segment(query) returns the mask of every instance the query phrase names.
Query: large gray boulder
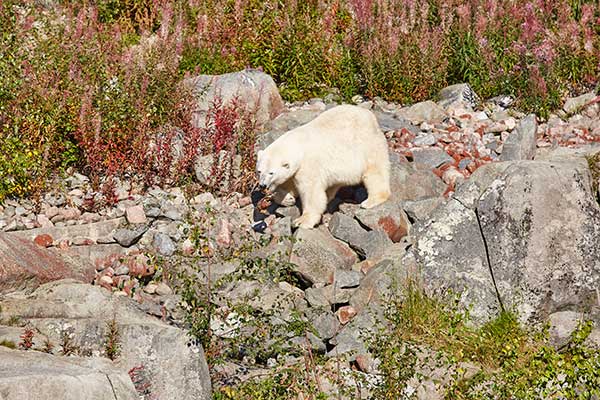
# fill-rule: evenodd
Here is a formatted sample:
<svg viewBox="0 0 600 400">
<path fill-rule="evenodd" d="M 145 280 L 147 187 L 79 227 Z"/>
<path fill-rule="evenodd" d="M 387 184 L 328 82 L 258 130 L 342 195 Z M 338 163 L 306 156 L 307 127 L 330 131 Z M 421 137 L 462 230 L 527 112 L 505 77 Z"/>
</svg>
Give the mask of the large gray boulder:
<svg viewBox="0 0 600 400">
<path fill-rule="evenodd" d="M 305 229 L 299 228 L 295 234 L 295 240 L 290 261 L 297 266 L 295 270 L 305 279 L 312 284 L 332 283 L 335 269 L 350 269 L 352 265 L 356 263 L 357 257 L 354 251 L 346 244 L 334 238 L 327 229 L 322 225 L 316 229 Z"/>
<path fill-rule="evenodd" d="M 13 293 L 0 299 L 3 320 L 7 320 L 17 318 L 30 326 L 41 335 L 47 337 L 55 345 L 54 352 L 60 352 L 62 343 L 66 334 L 71 337 L 72 345 L 79 355 L 105 355 L 105 344 L 107 340 L 107 324 L 114 319 L 118 326 L 121 351 L 116 363 L 124 372 L 140 366 L 149 374 L 150 393 L 161 399 L 209 399 L 211 394 L 211 384 L 207 366 L 201 346 L 191 342 L 186 332 L 144 313 L 132 299 L 115 295 L 100 287 L 84 284 L 71 280 L 62 280 L 43 285 L 30 295 Z"/>
<path fill-rule="evenodd" d="M 200 128 L 205 127 L 207 111 L 210 110 L 216 100 L 225 104 L 235 99 L 241 107 L 254 115 L 257 125 L 262 126 L 282 112 L 284 105 L 276 85 L 270 76 L 261 71 L 253 69 L 246 69 L 242 71 L 220 75 L 202 75 L 186 79 L 183 84 L 192 88 L 196 101 L 196 107 L 194 111 L 193 125 Z"/>
<path fill-rule="evenodd" d="M 429 221 L 419 225 L 415 231 L 416 243 L 412 250 L 421 268 L 424 282 L 431 287 L 451 288 L 461 293 L 463 303 L 473 305 L 472 314 L 476 320 L 485 321 L 500 309 L 500 300 L 507 309 L 516 309 L 523 321 L 542 319 L 556 311 L 572 310 L 576 311 L 598 306 L 597 291 L 600 279 L 600 210 L 592 194 L 589 170 L 585 158 L 575 157 L 544 161 L 528 161 L 495 163 L 479 168 L 448 202 L 434 211 Z"/>
<path fill-rule="evenodd" d="M 93 279 L 95 269 L 93 263 L 70 257 L 55 248 L 47 249 L 22 236 L 11 233 L 0 233 L 0 294 L 18 290 L 27 291 L 32 291 L 40 285 L 58 279 L 71 278 L 89 282 Z"/>
<path fill-rule="evenodd" d="M 434 123 L 443 121 L 447 116 L 446 112 L 434 102 L 429 100 L 427 101 L 420 102 L 398 110 L 397 115 L 402 118 L 408 120 L 414 124 L 418 125 L 424 122 Z"/>
<path fill-rule="evenodd" d="M 282 113 L 265 125 L 266 132 L 260 135 L 257 139 L 255 147 L 256 151 L 263 150 L 281 136 L 288 131 L 310 122 L 323 112 L 320 110 L 310 110 L 300 109 Z"/>
<path fill-rule="evenodd" d="M 537 136 L 537 122 L 535 114 L 530 114 L 521 120 L 513 132 L 508 137 L 504 144 L 500 159 L 502 161 L 530 160 L 534 158 L 536 150 Z"/>
<path fill-rule="evenodd" d="M 0 398 L 4 400 L 78 400 L 82 399 L 91 400 L 135 400 L 139 398 L 135 388 L 127 372 L 116 368 L 109 360 L 96 357 L 91 358 L 71 357 L 61 357 L 34 351 L 25 351 L 11 350 L 0 346 Z"/>
</svg>

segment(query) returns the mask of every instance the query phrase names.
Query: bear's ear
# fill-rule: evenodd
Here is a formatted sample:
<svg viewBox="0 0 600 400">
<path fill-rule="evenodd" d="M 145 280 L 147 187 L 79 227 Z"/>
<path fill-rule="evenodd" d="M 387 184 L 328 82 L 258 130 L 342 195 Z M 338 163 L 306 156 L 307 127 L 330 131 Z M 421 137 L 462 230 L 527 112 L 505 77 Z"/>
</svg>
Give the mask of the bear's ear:
<svg viewBox="0 0 600 400">
<path fill-rule="evenodd" d="M 290 164 L 288 163 L 284 163 L 283 166 L 283 168 L 290 169 Z"/>
<path fill-rule="evenodd" d="M 259 150 L 257 153 L 257 158 L 260 158 L 261 156 L 264 152 L 263 150 Z"/>
</svg>

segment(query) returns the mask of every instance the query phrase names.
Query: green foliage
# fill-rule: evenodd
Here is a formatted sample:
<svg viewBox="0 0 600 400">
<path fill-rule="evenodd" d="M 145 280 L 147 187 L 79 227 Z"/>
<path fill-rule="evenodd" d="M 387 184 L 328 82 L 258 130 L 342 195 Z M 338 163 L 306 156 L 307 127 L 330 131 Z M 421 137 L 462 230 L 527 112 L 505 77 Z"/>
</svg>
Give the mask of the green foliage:
<svg viewBox="0 0 600 400">
<path fill-rule="evenodd" d="M 584 344 L 592 329 L 592 322 L 584 322 L 573 332 L 571 341 L 565 348 L 558 350 L 549 345 L 546 330 L 525 330 L 513 312 L 504 312 L 479 327 L 473 327 L 466 314 L 459 309 L 456 297 L 435 298 L 427 295 L 414 283 L 409 282 L 400 298 L 391 300 L 386 316 L 392 327 L 378 334 L 373 342 L 372 350 L 381 361 L 383 383 L 376 391 L 375 399 L 406 398 L 406 384 L 411 377 L 421 374 L 421 379 L 432 379 L 422 372 L 432 365 L 444 366 L 448 371 L 447 399 L 470 399 L 509 398 L 528 399 L 549 398 L 590 399 L 600 394 L 600 353 Z M 478 366 L 479 372 L 469 377 L 458 376 L 464 362 Z"/>
<path fill-rule="evenodd" d="M 16 343 L 13 341 L 3 339 L 1 340 L 0 341 L 0 346 L 6 347 L 12 349 L 16 349 L 17 347 Z"/>
<path fill-rule="evenodd" d="M 106 326 L 105 338 L 104 349 L 106 357 L 114 361 L 120 354 L 121 347 L 120 338 L 120 331 L 115 316 L 109 321 L 107 321 Z"/>
</svg>

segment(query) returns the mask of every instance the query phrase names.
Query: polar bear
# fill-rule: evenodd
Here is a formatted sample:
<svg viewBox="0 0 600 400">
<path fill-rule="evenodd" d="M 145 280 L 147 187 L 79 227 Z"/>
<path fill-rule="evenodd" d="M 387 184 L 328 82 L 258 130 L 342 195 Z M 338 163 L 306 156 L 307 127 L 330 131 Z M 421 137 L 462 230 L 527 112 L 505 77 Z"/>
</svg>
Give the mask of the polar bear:
<svg viewBox="0 0 600 400">
<path fill-rule="evenodd" d="M 293 204 L 298 195 L 302 203 L 302 215 L 292 222 L 294 226 L 309 229 L 315 227 L 320 221 L 329 201 L 333 199 L 339 188 L 363 183 L 368 193 L 368 198 L 360 204 L 364 208 L 372 208 L 386 201 L 390 196 L 390 164 L 387 140 L 379 127 L 375 115 L 370 111 L 353 105 L 340 105 L 326 111 L 310 122 L 289 131 L 269 145 L 265 150 L 257 153 L 257 173 L 259 177 L 259 187 L 273 193 L 275 202 L 286 206 Z"/>
</svg>

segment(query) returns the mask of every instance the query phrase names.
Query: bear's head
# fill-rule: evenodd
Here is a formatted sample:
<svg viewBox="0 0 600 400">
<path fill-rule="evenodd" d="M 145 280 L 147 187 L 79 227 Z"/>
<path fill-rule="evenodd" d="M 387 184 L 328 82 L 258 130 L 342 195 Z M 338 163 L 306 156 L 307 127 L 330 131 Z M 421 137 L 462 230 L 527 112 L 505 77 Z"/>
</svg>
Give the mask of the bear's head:
<svg viewBox="0 0 600 400">
<path fill-rule="evenodd" d="M 272 192 L 289 179 L 292 178 L 300 166 L 301 157 L 300 152 L 290 151 L 290 149 L 284 151 L 276 146 L 269 146 L 267 149 L 259 151 L 257 155 L 256 171 L 259 179 L 259 186 Z"/>
</svg>

